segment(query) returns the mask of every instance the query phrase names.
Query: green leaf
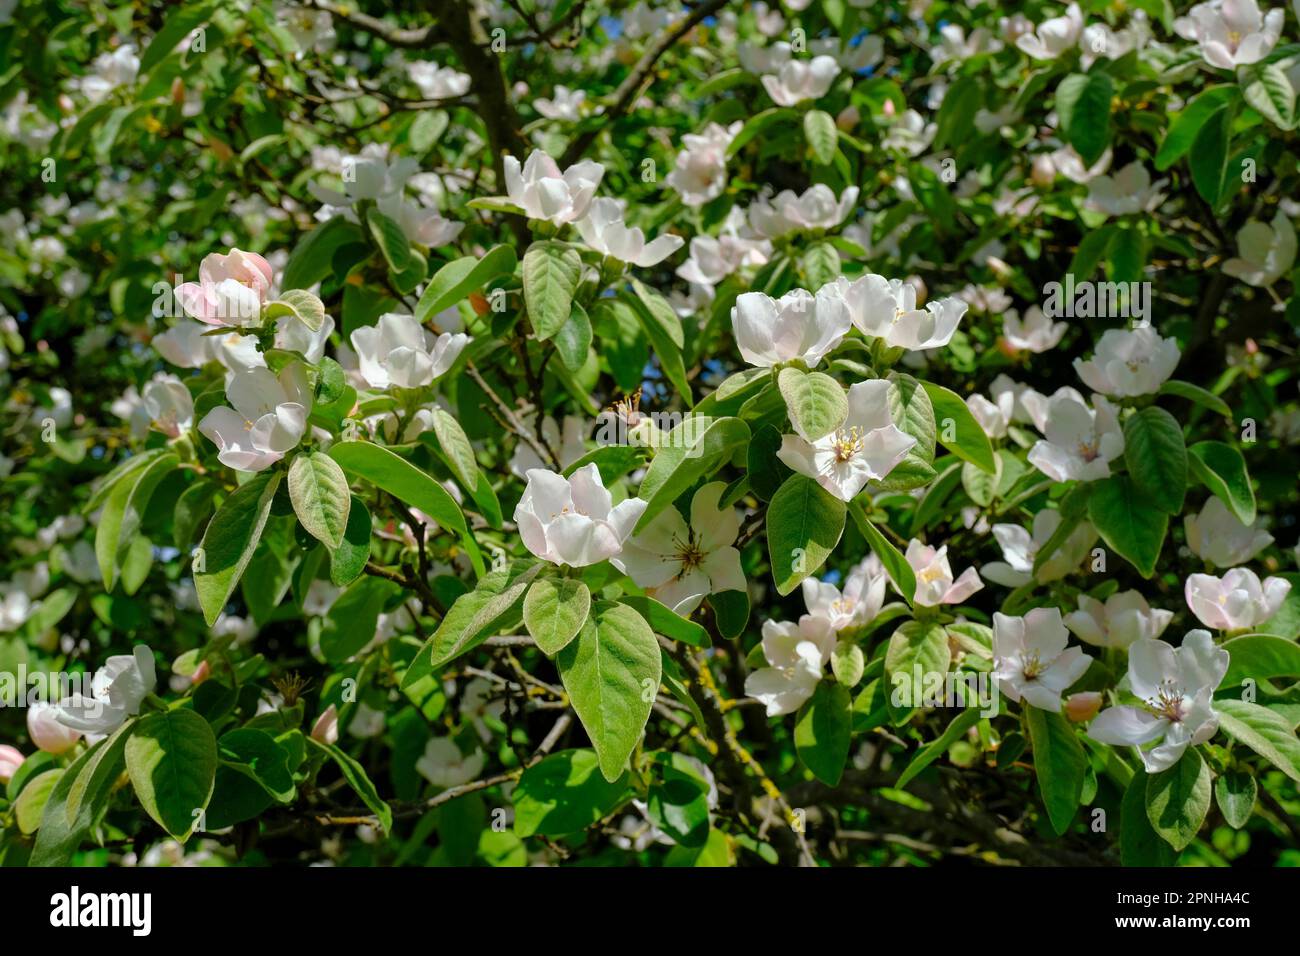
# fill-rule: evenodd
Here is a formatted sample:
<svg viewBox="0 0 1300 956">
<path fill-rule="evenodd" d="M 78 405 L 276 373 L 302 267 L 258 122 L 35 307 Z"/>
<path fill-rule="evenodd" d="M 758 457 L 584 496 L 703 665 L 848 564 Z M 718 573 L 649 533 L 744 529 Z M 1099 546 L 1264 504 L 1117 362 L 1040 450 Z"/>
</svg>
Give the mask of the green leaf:
<svg viewBox="0 0 1300 956">
<path fill-rule="evenodd" d="M 329 663 L 341 662 L 356 654 L 374 638 L 379 616 L 388 602 L 398 592 L 398 585 L 383 578 L 366 576 L 357 578 L 331 605 L 321 627 L 320 644 L 321 653 Z"/>
<path fill-rule="evenodd" d="M 1216 110 L 1205 122 L 1196 134 L 1189 156 L 1189 164 L 1195 189 L 1212 208 L 1217 205 L 1224 192 L 1228 164 L 1233 108 L 1229 105 Z"/>
<path fill-rule="evenodd" d="M 799 119 L 799 111 L 788 107 L 773 107 L 759 113 L 747 120 L 738 134 L 732 138 L 726 153 L 728 158 L 732 157 L 751 140 L 771 127 L 780 123 L 797 123 Z"/>
<path fill-rule="evenodd" d="M 909 606 L 913 604 L 916 586 L 915 573 L 902 552 L 891 543 L 867 517 L 860 502 L 856 501 L 850 504 L 849 509 L 859 530 L 863 535 L 872 551 L 880 560 L 892 584 Z"/>
<path fill-rule="evenodd" d="M 822 782 L 833 787 L 839 784 L 849 754 L 852 725 L 851 715 L 852 701 L 849 689 L 840 683 L 822 680 L 811 697 L 800 710 L 795 727 L 795 743 L 800 761 Z"/>
<path fill-rule="evenodd" d="M 1127 867 L 1172 866 L 1178 855 L 1153 828 L 1147 814 L 1147 788 L 1150 777 L 1139 768 L 1134 774 L 1124 793 L 1121 808 L 1120 852 L 1122 864 Z"/>
<path fill-rule="evenodd" d="M 1062 80 L 1056 89 L 1055 104 L 1061 128 L 1067 141 L 1076 149 L 1086 166 L 1094 164 L 1106 149 L 1110 139 L 1110 110 L 1114 89 L 1112 80 L 1106 72 L 1098 71 L 1086 74 L 1071 74 Z"/>
<path fill-rule="evenodd" d="M 1166 170 L 1191 149 L 1194 140 L 1207 120 L 1236 96 L 1236 87 L 1229 85 L 1222 85 L 1207 88 L 1191 99 L 1184 108 L 1173 119 L 1155 157 L 1154 164 L 1158 171 Z"/>
<path fill-rule="evenodd" d="M 1244 99 L 1272 123 L 1283 130 L 1293 130 L 1296 125 L 1296 93 L 1285 70 L 1279 62 L 1254 64 L 1243 71 L 1242 92 Z"/>
<path fill-rule="evenodd" d="M 909 620 L 900 625 L 890 637 L 885 656 L 885 671 L 891 711 L 899 712 L 920 706 L 925 682 L 930 674 L 946 675 L 951 663 L 951 650 L 947 635 L 942 625 L 932 621 Z"/>
<path fill-rule="evenodd" d="M 323 280 L 331 274 L 333 256 L 342 246 L 362 241 L 362 234 L 358 226 L 340 216 L 332 219 L 306 233 L 294 249 L 281 277 L 281 290 L 308 288 Z"/>
<path fill-rule="evenodd" d="M 595 605 L 592 614 L 576 638 L 561 651 L 555 662 L 574 708 L 597 753 L 602 774 L 612 783 L 627 769 L 629 758 L 641 737 L 659 687 L 662 670 L 659 644 L 647 623 L 629 606 L 601 602 Z"/>
<path fill-rule="evenodd" d="M 1214 789 L 1216 801 L 1227 823 L 1235 829 L 1242 829 L 1249 820 L 1253 812 L 1257 797 L 1257 784 L 1253 774 L 1242 771 L 1231 771 L 1221 775 L 1216 779 Z"/>
<path fill-rule="evenodd" d="M 237 728 L 226 733 L 218 740 L 218 755 L 223 765 L 237 771 L 255 782 L 279 803 L 291 802 L 297 792 L 288 762 L 288 754 L 268 732 L 252 728 Z"/>
<path fill-rule="evenodd" d="M 887 394 L 891 419 L 899 429 L 917 439 L 917 443 L 909 453 L 919 456 L 921 460 L 930 463 L 934 460 L 937 430 L 933 405 L 925 389 L 917 379 L 904 373 L 892 372 L 888 376 L 889 386 Z"/>
<path fill-rule="evenodd" d="M 684 334 L 681 321 L 674 309 L 663 296 L 637 279 L 631 278 L 630 282 L 637 301 L 659 333 L 658 337 L 666 339 L 678 350 L 684 348 Z"/>
<path fill-rule="evenodd" d="M 1146 788 L 1147 816 L 1155 832 L 1176 851 L 1182 851 L 1196 836 L 1208 813 L 1211 797 L 1211 771 L 1196 749 L 1189 748 L 1174 766 L 1148 777 Z"/>
<path fill-rule="evenodd" d="M 991 474 L 980 469 L 976 466 L 969 462 L 963 462 L 961 472 L 961 482 L 964 489 L 975 504 L 981 507 L 988 507 L 995 498 L 1000 482 L 1001 475 L 996 472 Z M 1001 458 L 995 459 L 1000 464 Z"/>
<path fill-rule="evenodd" d="M 564 751 L 550 755 L 523 772 L 513 793 L 515 833 L 521 837 L 534 836 L 558 837 L 579 832 L 606 817 L 631 796 L 625 775 L 610 783 L 599 772 L 598 757 L 592 749 Z"/>
<path fill-rule="evenodd" d="M 366 220 L 372 237 L 392 272 L 397 275 L 407 272 L 414 263 L 413 254 L 408 241 L 400 226 L 376 207 L 372 207 L 367 211 Z"/>
<path fill-rule="evenodd" d="M 279 470 L 257 474 L 231 494 L 210 521 L 200 544 L 202 570 L 195 569 L 194 578 L 197 595 L 207 624 L 211 627 L 222 612 L 252 556 L 268 519 L 272 503 L 283 476 Z"/>
<path fill-rule="evenodd" d="M 472 445 L 460 424 L 453 416 L 444 409 L 435 406 L 432 413 L 432 424 L 439 448 L 456 478 L 468 489 L 473 490 L 479 482 L 480 473 Z"/>
<path fill-rule="evenodd" d="M 278 299 L 268 303 L 264 308 L 263 318 L 270 320 L 288 315 L 296 319 L 315 332 L 323 326 L 326 314 L 322 301 L 312 292 L 302 289 L 291 289 L 284 292 Z"/>
<path fill-rule="evenodd" d="M 371 554 L 371 537 L 372 519 L 367 507 L 359 498 L 353 496 L 344 533 L 338 547 L 329 552 L 330 562 L 330 580 L 335 586 L 345 587 L 354 581 L 362 574 Z"/>
<path fill-rule="evenodd" d="M 862 647 L 850 640 L 843 640 L 838 642 L 831 655 L 831 664 L 832 672 L 839 683 L 849 688 L 856 686 L 861 680 L 865 670 L 865 658 Z"/>
<path fill-rule="evenodd" d="M 1114 225 L 1108 225 L 1087 233 L 1076 248 L 1067 271 L 1075 275 L 1077 281 L 1090 280 L 1110 245 L 1110 241 L 1119 228 Z"/>
<path fill-rule="evenodd" d="M 790 420 L 797 433 L 809 441 L 814 441 L 834 431 L 844 422 L 848 412 L 848 403 L 844 389 L 835 379 L 822 372 L 807 372 L 791 366 L 781 370 L 778 376 L 778 386 L 785 401 Z"/>
<path fill-rule="evenodd" d="M 554 337 L 557 353 L 566 367 L 573 372 L 579 371 L 586 363 L 593 339 L 593 333 L 590 319 L 580 303 L 574 302 L 569 318 Z"/>
<path fill-rule="evenodd" d="M 294 510 L 301 524 L 311 535 L 331 549 L 337 549 L 341 544 L 350 513 L 351 497 L 346 476 L 340 466 L 329 456 L 320 452 L 297 455 L 292 461 L 288 475 L 288 487 Z"/>
<path fill-rule="evenodd" d="M 152 37 L 140 57 L 139 66 L 139 76 L 145 76 L 159 63 L 164 59 L 189 35 L 212 16 L 215 4 L 206 2 L 193 4 L 178 5 L 170 9 L 162 26 Z"/>
<path fill-rule="evenodd" d="M 751 488 L 755 495 L 764 501 L 769 501 L 788 477 L 793 473 L 776 455 L 783 443 L 780 431 L 771 424 L 763 423 L 754 431 L 746 450 L 746 466 Z"/>
<path fill-rule="evenodd" d="M 1087 756 L 1070 723 L 1060 715 L 1027 706 L 1023 711 L 1028 725 L 1036 775 L 1040 791 L 1054 831 L 1059 834 L 1065 833 L 1081 801 L 1085 777 L 1089 767 Z"/>
<path fill-rule="evenodd" d="M 310 737 L 306 737 L 307 742 L 331 757 L 342 773 L 347 783 L 362 801 L 377 817 L 382 830 L 386 834 L 392 829 L 392 809 L 380 796 L 374 784 L 361 764 L 336 745 L 321 743 Z"/>
<path fill-rule="evenodd" d="M 986 434 L 974 418 L 966 404 L 957 394 L 947 389 L 929 382 L 922 382 L 923 386 L 931 402 L 935 421 L 937 441 L 958 457 L 970 462 L 985 471 L 995 473 L 997 468 L 991 444 Z"/>
<path fill-rule="evenodd" d="M 459 258 L 448 263 L 438 270 L 429 281 L 418 302 L 414 314 L 417 321 L 422 324 L 446 309 L 456 305 L 474 291 L 482 288 L 494 277 L 513 273 L 518 261 L 514 248 L 508 245 L 498 245 L 489 250 L 481 259 L 470 257 Z"/>
<path fill-rule="evenodd" d="M 46 802 L 35 844 L 29 862 L 30 867 L 68 866 L 81 841 L 106 811 L 115 785 L 123 770 L 125 739 L 135 724 L 127 722 L 107 739 L 93 745 L 79 756 L 57 781 Z"/>
<path fill-rule="evenodd" d="M 686 374 L 682 354 L 684 336 L 680 321 L 673 310 L 657 293 L 653 293 L 636 280 L 632 280 L 635 295 L 622 297 L 631 307 L 634 315 L 646 335 L 663 371 L 688 407 L 693 404 L 691 386 Z"/>
<path fill-rule="evenodd" d="M 477 574 L 485 573 L 481 553 L 454 498 L 433 478 L 385 447 L 364 441 L 339 442 L 330 448 L 329 455 L 348 473 L 367 480 L 398 498 L 402 502 L 426 513 L 442 527 L 457 532 L 464 544 Z"/>
<path fill-rule="evenodd" d="M 1123 427 L 1125 442 L 1125 461 L 1135 486 L 1162 510 L 1171 515 L 1181 513 L 1187 482 L 1187 455 L 1181 426 L 1171 414 L 1153 405 L 1136 412 L 1126 420 Z"/>
<path fill-rule="evenodd" d="M 129 596 L 134 595 L 143 584 L 153 563 L 153 545 L 149 538 L 138 534 L 131 541 L 121 559 L 121 571 L 120 580 L 123 592 Z"/>
<path fill-rule="evenodd" d="M 700 479 L 709 475 L 727 462 L 735 451 L 750 440 L 750 428 L 741 420 L 733 417 L 714 419 L 702 416 L 690 416 L 669 432 L 646 472 L 637 494 L 648 503 L 635 528 L 635 533 L 643 532 L 653 519 Z"/>
<path fill-rule="evenodd" d="M 1126 475 L 1115 475 L 1094 483 L 1088 502 L 1088 517 L 1108 546 L 1131 563 L 1146 578 L 1151 578 L 1167 531 L 1168 515 L 1137 490 L 1131 478 Z"/>
<path fill-rule="evenodd" d="M 1247 679 L 1266 680 L 1278 677 L 1293 676 L 1300 677 L 1300 646 L 1292 640 L 1269 634 L 1249 634 L 1227 640 L 1222 646 L 1230 655 L 1229 666 L 1220 687 L 1232 687 L 1240 685 Z"/>
<path fill-rule="evenodd" d="M 804 114 L 803 123 L 805 138 L 817 163 L 823 165 L 829 165 L 834 159 L 838 144 L 838 131 L 833 118 L 822 110 L 812 110 Z"/>
<path fill-rule="evenodd" d="M 408 131 L 408 140 L 412 149 L 418 154 L 426 152 L 446 130 L 450 123 L 450 116 L 443 110 L 426 110 L 417 114 Z"/>
<path fill-rule="evenodd" d="M 530 322 L 538 340 L 544 341 L 555 335 L 570 318 L 573 295 L 580 280 L 582 267 L 581 258 L 575 249 L 557 241 L 543 241 L 530 244 L 523 261 L 523 291 Z"/>
<path fill-rule="evenodd" d="M 173 543 L 179 551 L 188 552 L 200 523 L 209 516 L 213 508 L 213 500 L 220 486 L 210 479 L 200 479 L 185 489 L 177 499 L 173 512 Z"/>
<path fill-rule="evenodd" d="M 1293 780 L 1300 783 L 1300 744 L 1288 721 L 1275 711 L 1260 705 L 1233 699 L 1220 699 L 1212 703 L 1220 718 L 1220 729 L 1267 760 Z"/>
<path fill-rule="evenodd" d="M 65 772 L 61 769 L 50 769 L 42 772 L 27 782 L 13 805 L 14 816 L 20 832 L 26 836 L 39 830 L 45 807 L 56 785 Z"/>
<path fill-rule="evenodd" d="M 1221 499 L 1243 524 L 1253 525 L 1256 517 L 1256 502 L 1244 459 L 1239 451 L 1231 445 L 1215 441 L 1201 441 L 1189 447 L 1189 464 L 1194 475 L 1214 494 Z"/>
<path fill-rule="evenodd" d="M 1108 277 L 1112 282 L 1140 282 L 1146 259 L 1146 242 L 1142 233 L 1123 224 L 1114 230 L 1107 248 L 1109 266 Z"/>
<path fill-rule="evenodd" d="M 798 261 L 806 284 L 809 288 L 817 289 L 833 281 L 842 272 L 842 265 L 839 253 L 832 242 L 825 241 L 815 243 L 808 247 Z"/>
<path fill-rule="evenodd" d="M 82 508 L 82 514 L 90 514 L 104 505 L 110 493 L 123 481 L 134 474 L 138 478 L 137 472 L 156 460 L 173 453 L 165 449 L 159 448 L 146 451 L 127 457 L 94 484 L 90 498 Z"/>
<path fill-rule="evenodd" d="M 542 651 L 549 657 L 553 657 L 577 635 L 587 620 L 591 605 L 591 593 L 583 582 L 569 578 L 546 577 L 534 581 L 526 594 L 523 605 L 523 619 L 527 630 Z"/>
<path fill-rule="evenodd" d="M 712 783 L 703 777 L 696 764 L 684 754 L 659 752 L 655 756 L 650 787 L 647 796 L 647 814 L 652 823 L 682 847 L 701 847 L 708 841 L 710 829 L 709 796 Z"/>
<path fill-rule="evenodd" d="M 477 646 L 488 637 L 501 633 L 506 623 L 521 622 L 521 617 L 514 616 L 521 606 L 527 587 L 540 571 L 543 565 L 533 562 L 515 562 L 511 566 L 492 571 L 479 580 L 474 590 L 463 594 L 455 600 L 435 632 L 421 649 L 402 680 L 402 689 L 407 688 L 453 659 Z"/>
<path fill-rule="evenodd" d="M 1232 419 L 1232 412 L 1230 408 L 1222 399 L 1205 389 L 1187 382 L 1172 379 L 1165 382 L 1157 392 L 1162 395 L 1173 395 L 1186 399 L 1202 406 L 1226 418 Z"/>
<path fill-rule="evenodd" d="M 142 467 L 127 472 L 123 478 L 114 484 L 105 502 L 95 536 L 95 552 L 105 591 L 112 591 L 119 568 L 135 535 L 139 532 L 145 511 L 155 489 L 163 478 L 179 465 L 179 457 L 170 453 L 149 460 Z"/>
<path fill-rule="evenodd" d="M 217 745 L 211 727 L 206 720 L 192 710 L 177 708 L 165 712 L 147 714 L 135 722 L 126 741 L 125 750 L 126 766 L 137 796 L 145 810 L 167 833 L 184 842 L 205 811 L 212 793 L 217 765 Z"/>
<path fill-rule="evenodd" d="M 796 474 L 789 477 L 773 497 L 766 513 L 766 529 L 772 573 L 779 595 L 789 594 L 807 577 L 819 569 L 838 543 L 843 532 L 847 507 L 843 501 L 828 492 L 812 479 Z"/>
<path fill-rule="evenodd" d="M 905 789 L 908 783 L 936 759 L 945 753 L 956 742 L 964 737 L 969 729 L 977 724 L 981 717 L 979 708 L 967 708 L 953 719 L 940 737 L 920 749 L 899 777 L 895 785 L 899 789 Z"/>
<path fill-rule="evenodd" d="M 672 640 L 680 641 L 695 647 L 707 648 L 711 643 L 707 631 L 700 625 L 680 616 L 654 598 L 638 595 L 625 595 L 619 599 L 620 603 L 626 604 L 643 617 L 652 630 Z M 729 591 L 720 594 L 741 595 L 745 592 Z M 715 594 L 708 597 L 711 603 L 721 595 Z M 722 623 L 718 627 L 722 631 Z"/>
</svg>

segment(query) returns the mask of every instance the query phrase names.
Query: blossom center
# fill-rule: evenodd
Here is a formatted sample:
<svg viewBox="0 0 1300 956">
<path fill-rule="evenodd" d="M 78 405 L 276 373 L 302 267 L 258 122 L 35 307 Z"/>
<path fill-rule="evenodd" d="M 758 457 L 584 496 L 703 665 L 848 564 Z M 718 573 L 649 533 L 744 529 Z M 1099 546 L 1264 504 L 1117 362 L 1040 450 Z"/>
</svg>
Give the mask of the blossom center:
<svg viewBox="0 0 1300 956">
<path fill-rule="evenodd" d="M 705 553 L 696 539 L 694 530 L 688 532 L 686 541 L 675 540 L 676 552 L 676 559 L 681 566 L 678 578 L 683 577 L 687 573 L 700 567 L 705 559 Z"/>
<path fill-rule="evenodd" d="M 1046 670 L 1047 666 L 1041 659 L 1038 651 L 1033 651 L 1025 655 L 1023 659 L 1021 668 L 1023 677 L 1027 680 L 1034 680 Z"/>
<path fill-rule="evenodd" d="M 831 448 L 838 462 L 848 462 L 862 450 L 863 444 L 863 435 L 860 427 L 854 426 L 848 429 L 841 429 L 836 432 L 831 444 Z"/>
<path fill-rule="evenodd" d="M 1162 684 L 1156 696 L 1147 700 L 1148 707 L 1157 716 L 1162 717 L 1174 723 L 1180 723 L 1187 715 L 1188 709 L 1184 692 L 1182 688 L 1177 686 L 1172 679 L 1166 679 Z"/>
</svg>

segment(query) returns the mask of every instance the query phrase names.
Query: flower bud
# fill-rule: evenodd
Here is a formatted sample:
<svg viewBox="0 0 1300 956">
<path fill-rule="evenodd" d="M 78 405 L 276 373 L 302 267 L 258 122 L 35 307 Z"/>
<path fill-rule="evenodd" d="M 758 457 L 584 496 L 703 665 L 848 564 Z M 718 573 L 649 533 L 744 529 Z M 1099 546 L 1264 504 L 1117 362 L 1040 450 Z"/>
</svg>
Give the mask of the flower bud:
<svg viewBox="0 0 1300 956">
<path fill-rule="evenodd" d="M 1070 721 L 1078 723 L 1089 721 L 1099 712 L 1102 702 L 1102 696 L 1100 692 L 1081 692 L 1069 696 L 1066 700 L 1065 707 L 1067 717 Z"/>
<path fill-rule="evenodd" d="M 0 783 L 8 783 L 25 758 L 16 748 L 8 745 L 0 745 Z"/>
<path fill-rule="evenodd" d="M 860 123 L 860 112 L 855 106 L 849 105 L 842 110 L 836 117 L 836 125 L 841 131 L 850 132 Z"/>
<path fill-rule="evenodd" d="M 27 716 L 27 729 L 33 744 L 42 751 L 56 755 L 62 754 L 73 747 L 82 736 L 82 732 L 62 724 L 56 719 L 57 709 L 49 703 L 40 702 L 30 705 Z"/>
<path fill-rule="evenodd" d="M 313 726 L 311 733 L 311 738 L 322 744 L 333 744 L 337 742 L 339 735 L 337 708 L 332 703 L 317 720 Z"/>
<path fill-rule="evenodd" d="M 1038 154 L 1033 161 L 1031 171 L 1031 181 L 1036 187 L 1043 188 L 1049 187 L 1054 183 L 1057 172 L 1055 165 L 1050 156 L 1046 154 Z"/>
</svg>

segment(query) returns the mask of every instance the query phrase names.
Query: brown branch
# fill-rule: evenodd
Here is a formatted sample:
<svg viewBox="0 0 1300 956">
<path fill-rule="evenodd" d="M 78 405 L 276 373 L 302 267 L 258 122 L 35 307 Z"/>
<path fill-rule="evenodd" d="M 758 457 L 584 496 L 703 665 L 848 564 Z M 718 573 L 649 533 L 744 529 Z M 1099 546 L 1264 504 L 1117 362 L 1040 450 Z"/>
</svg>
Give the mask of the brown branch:
<svg viewBox="0 0 1300 956">
<path fill-rule="evenodd" d="M 401 48 L 421 49 L 432 45 L 439 36 L 437 25 L 431 24 L 420 28 L 408 29 L 396 27 L 381 19 L 325 0 L 303 0 L 302 6 L 328 13 L 336 19 L 347 23 L 357 29 L 381 39 L 391 46 Z"/>
<path fill-rule="evenodd" d="M 613 103 L 604 115 L 605 123 L 582 132 L 570 142 L 559 162 L 560 168 L 565 168 L 580 158 L 595 139 L 601 129 L 626 112 L 639 94 L 661 56 L 702 20 L 724 7 L 729 0 L 706 0 L 652 43 L 646 50 L 631 72 L 615 91 Z"/>
</svg>

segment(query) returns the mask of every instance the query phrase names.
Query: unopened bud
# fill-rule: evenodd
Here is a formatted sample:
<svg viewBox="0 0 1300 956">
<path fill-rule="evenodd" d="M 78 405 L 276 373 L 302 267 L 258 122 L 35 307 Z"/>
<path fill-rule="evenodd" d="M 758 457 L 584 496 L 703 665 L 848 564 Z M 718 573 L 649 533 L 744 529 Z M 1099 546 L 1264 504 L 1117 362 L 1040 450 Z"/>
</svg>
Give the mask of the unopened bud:
<svg viewBox="0 0 1300 956">
<path fill-rule="evenodd" d="M 82 736 L 81 731 L 75 730 L 62 724 L 56 719 L 57 709 L 51 704 L 44 702 L 35 702 L 29 708 L 26 721 L 29 736 L 36 747 L 45 752 L 56 755 L 61 754 L 72 748 Z"/>
<path fill-rule="evenodd" d="M 25 759 L 22 753 L 12 746 L 6 745 L 0 745 L 0 783 L 8 783 Z"/>
<path fill-rule="evenodd" d="M 1054 183 L 1057 171 L 1053 161 L 1048 154 L 1039 154 L 1033 160 L 1031 172 L 1031 181 L 1036 187 L 1043 188 L 1049 187 Z"/>
<path fill-rule="evenodd" d="M 327 709 L 317 720 L 313 726 L 310 737 L 320 743 L 327 744 L 333 744 L 337 742 L 339 736 L 338 723 L 338 714 L 336 708 L 332 703 Z"/>
<path fill-rule="evenodd" d="M 1070 721 L 1078 723 L 1086 722 L 1096 716 L 1100 709 L 1102 701 L 1102 695 L 1098 692 L 1082 692 L 1071 695 L 1067 698 L 1065 707 L 1067 716 Z"/>
</svg>

